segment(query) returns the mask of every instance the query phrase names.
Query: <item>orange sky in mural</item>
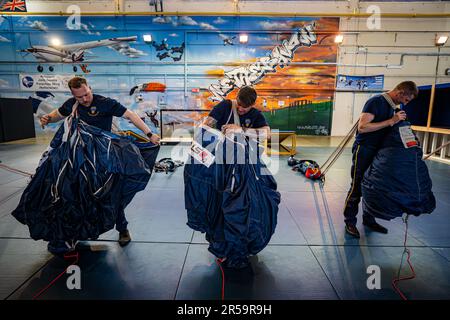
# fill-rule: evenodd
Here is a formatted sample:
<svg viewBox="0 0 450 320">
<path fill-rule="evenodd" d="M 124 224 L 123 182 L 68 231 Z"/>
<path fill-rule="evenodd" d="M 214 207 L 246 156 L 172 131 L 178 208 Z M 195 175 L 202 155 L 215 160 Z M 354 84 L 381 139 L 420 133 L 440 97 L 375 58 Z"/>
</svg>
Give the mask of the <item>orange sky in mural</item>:
<svg viewBox="0 0 450 320">
<path fill-rule="evenodd" d="M 310 62 L 319 62 L 335 63 L 337 58 L 337 46 L 334 42 L 334 37 L 339 31 L 339 19 L 320 18 L 316 23 L 316 32 L 318 36 L 318 44 L 308 47 L 301 47 L 296 50 L 294 54 L 293 62 L 298 64 L 292 64 L 283 68 L 277 67 L 277 72 L 266 74 L 262 81 L 254 86 L 258 93 L 259 97 L 257 104 L 261 107 L 265 98 L 268 109 L 279 108 L 278 101 L 283 100 L 285 107 L 294 101 L 307 99 L 316 102 L 328 101 L 333 98 L 335 85 L 336 65 L 307 64 Z M 276 46 L 281 44 L 281 40 L 290 38 L 291 34 L 288 33 L 278 36 L 278 41 L 274 41 L 273 45 L 263 47 L 261 48 L 270 51 Z M 218 68 L 209 70 L 205 73 L 210 76 L 218 76 L 218 79 L 222 78 L 225 70 Z M 234 60 L 243 64 L 250 64 L 262 57 L 256 57 L 250 60 Z M 294 30 L 309 22 L 298 22 L 289 24 Z M 205 100 L 204 107 L 210 108 L 217 103 Z M 237 90 L 233 90 L 227 97 L 231 99 L 235 98 Z M 210 96 L 210 92 L 204 92 L 202 97 L 207 98 Z"/>
</svg>

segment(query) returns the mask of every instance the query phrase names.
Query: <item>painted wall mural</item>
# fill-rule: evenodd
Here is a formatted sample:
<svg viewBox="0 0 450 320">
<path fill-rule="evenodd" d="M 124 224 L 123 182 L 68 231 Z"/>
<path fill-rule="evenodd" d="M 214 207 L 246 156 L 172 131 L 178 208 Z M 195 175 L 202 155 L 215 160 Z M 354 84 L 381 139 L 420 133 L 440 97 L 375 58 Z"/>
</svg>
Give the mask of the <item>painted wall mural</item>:
<svg viewBox="0 0 450 320">
<path fill-rule="evenodd" d="M 296 130 L 298 134 L 317 135 L 329 135 L 331 131 L 332 108 L 335 87 L 337 47 L 333 40 L 339 29 L 339 18 L 265 17 L 230 17 L 182 16 L 150 17 L 138 16 L 82 17 L 78 30 L 68 29 L 65 17 L 22 16 L 0 16 L 0 96 L 28 98 L 32 100 L 37 116 L 59 106 L 71 96 L 65 81 L 76 74 L 86 77 L 94 92 L 116 99 L 139 114 L 152 129 L 159 130 L 163 127 L 168 135 L 176 129 L 189 127 L 223 98 L 234 98 L 239 87 L 252 84 L 258 93 L 257 107 L 263 111 L 273 129 Z M 134 128 L 126 120 L 120 119 L 118 125 L 125 130 Z M 249 36 L 245 44 L 239 41 L 242 33 Z M 49 130 L 53 130 L 58 126 L 52 125 Z M 40 130 L 36 119 L 36 129 Z"/>
</svg>

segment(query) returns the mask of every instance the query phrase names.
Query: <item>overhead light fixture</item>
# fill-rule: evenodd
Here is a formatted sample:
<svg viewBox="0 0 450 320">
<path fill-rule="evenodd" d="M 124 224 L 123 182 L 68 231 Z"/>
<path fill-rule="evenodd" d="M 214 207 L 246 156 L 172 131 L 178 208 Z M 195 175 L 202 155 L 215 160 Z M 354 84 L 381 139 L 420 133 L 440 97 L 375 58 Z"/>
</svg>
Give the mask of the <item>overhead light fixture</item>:
<svg viewBox="0 0 450 320">
<path fill-rule="evenodd" d="M 334 42 L 338 44 L 342 43 L 344 38 L 345 37 L 341 34 L 339 34 L 335 36 Z"/>
<path fill-rule="evenodd" d="M 248 35 L 246 34 L 241 34 L 239 37 L 239 42 L 243 44 L 248 42 Z"/>
<path fill-rule="evenodd" d="M 436 38 L 436 42 L 434 43 L 438 46 L 444 46 L 447 41 L 449 37 L 446 35 L 438 35 Z"/>
<path fill-rule="evenodd" d="M 51 37 L 51 42 L 52 46 L 55 46 L 56 47 L 61 45 L 62 43 L 60 39 L 56 37 L 52 38 Z"/>
<path fill-rule="evenodd" d="M 151 42 L 152 42 L 152 36 L 149 34 L 144 34 L 143 37 L 144 42 L 148 43 Z"/>
</svg>

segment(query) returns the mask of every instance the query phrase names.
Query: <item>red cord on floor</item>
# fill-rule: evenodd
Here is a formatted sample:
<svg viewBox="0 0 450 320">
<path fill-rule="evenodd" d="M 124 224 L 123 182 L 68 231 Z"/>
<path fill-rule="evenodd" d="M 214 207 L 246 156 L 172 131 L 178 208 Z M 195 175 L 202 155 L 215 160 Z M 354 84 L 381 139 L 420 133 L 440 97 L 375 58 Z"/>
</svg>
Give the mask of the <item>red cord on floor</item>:
<svg viewBox="0 0 450 320">
<path fill-rule="evenodd" d="M 222 301 L 224 300 L 225 290 L 225 278 L 224 271 L 221 264 L 226 259 L 221 258 L 217 258 L 216 261 L 216 262 L 220 269 L 222 274 L 222 282 L 221 297 Z"/>
<path fill-rule="evenodd" d="M 66 273 L 67 269 L 72 265 L 76 264 L 77 263 L 79 259 L 79 255 L 78 252 L 70 252 L 72 253 L 64 254 L 64 259 L 67 260 L 72 259 L 70 258 L 75 258 L 75 261 L 73 262 L 62 272 L 54 279 L 44 288 L 37 293 L 32 299 L 32 300 L 36 300 L 38 298 L 54 284 L 62 275 Z"/>
<path fill-rule="evenodd" d="M 397 283 L 401 281 L 406 280 L 414 279 L 416 276 L 415 272 L 410 260 L 410 255 L 411 257 L 410 251 L 406 246 L 408 230 L 408 216 L 407 216 L 404 221 L 406 226 L 404 244 L 404 251 L 402 255 L 402 258 L 397 278 L 392 279 L 392 285 L 394 289 L 400 296 L 403 300 L 408 300 L 401 290 L 397 287 Z M 411 274 L 412 275 L 401 277 L 400 276 L 400 275 L 403 259 L 405 252 L 407 255 L 407 262 L 410 268 Z"/>
</svg>

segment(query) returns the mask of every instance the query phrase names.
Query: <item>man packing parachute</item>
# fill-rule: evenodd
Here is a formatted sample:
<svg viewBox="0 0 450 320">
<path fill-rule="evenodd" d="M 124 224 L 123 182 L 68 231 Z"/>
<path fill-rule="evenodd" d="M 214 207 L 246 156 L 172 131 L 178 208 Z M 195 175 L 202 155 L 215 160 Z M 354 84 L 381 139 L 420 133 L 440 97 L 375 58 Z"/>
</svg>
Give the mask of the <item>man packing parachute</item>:
<svg viewBox="0 0 450 320">
<path fill-rule="evenodd" d="M 225 267 L 240 269 L 249 266 L 248 257 L 261 251 L 268 243 L 275 230 L 280 199 L 276 182 L 260 158 L 261 152 L 257 139 L 261 136 L 267 137 L 269 128 L 262 114 L 252 107 L 256 100 L 256 91 L 250 87 L 242 87 L 238 93 L 237 101 L 225 100 L 215 106 L 205 121 L 196 131 L 190 154 L 190 161 L 186 164 L 184 173 L 185 193 L 185 204 L 188 220 L 187 224 L 193 229 L 206 234 L 206 239 L 209 243 L 209 251 L 222 261 Z"/>
<path fill-rule="evenodd" d="M 40 122 L 43 126 L 66 117 L 41 159 L 35 174 L 23 193 L 18 206 L 12 213 L 17 220 L 29 227 L 31 237 L 36 240 L 41 239 L 49 241 L 48 250 L 55 254 L 61 254 L 73 250 L 78 240 L 96 239 L 99 235 L 115 227 L 120 233 L 119 244 L 126 245 L 131 239 L 127 226 L 124 210 L 137 192 L 145 189 L 159 150 L 159 137 L 151 133 L 149 129 L 135 113 L 127 109 L 115 100 L 93 94 L 85 79 L 78 77 L 69 80 L 69 87 L 74 97 L 65 102 L 63 106 L 42 117 Z M 149 137 L 150 143 L 139 143 L 130 138 L 110 133 L 113 116 L 126 117 Z"/>
</svg>

